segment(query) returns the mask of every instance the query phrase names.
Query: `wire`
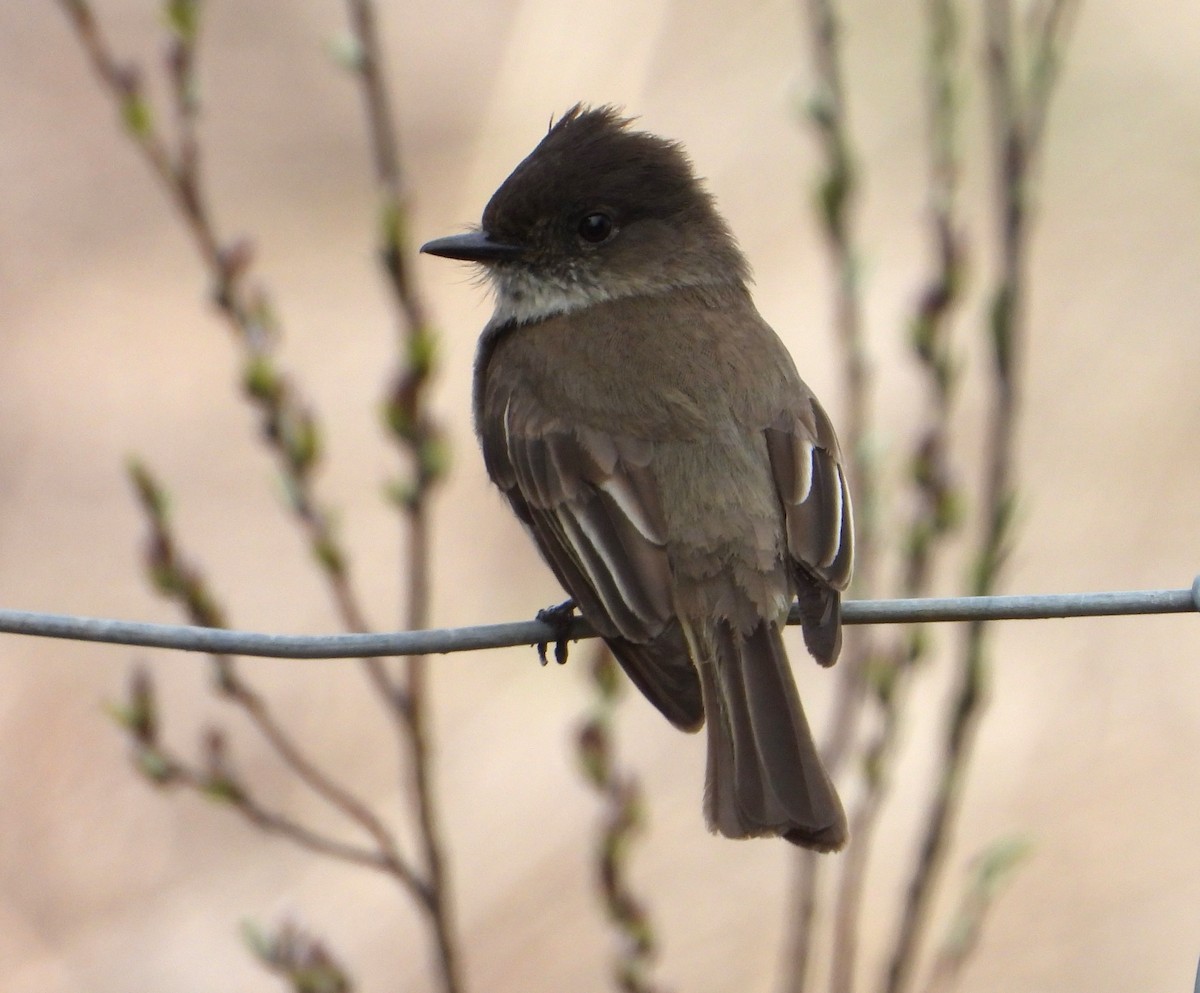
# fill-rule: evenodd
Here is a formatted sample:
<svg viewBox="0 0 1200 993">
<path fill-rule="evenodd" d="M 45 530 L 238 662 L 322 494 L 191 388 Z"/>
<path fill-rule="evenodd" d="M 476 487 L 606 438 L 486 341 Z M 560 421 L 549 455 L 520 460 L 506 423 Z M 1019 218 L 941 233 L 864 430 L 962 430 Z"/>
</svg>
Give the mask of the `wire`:
<svg viewBox="0 0 1200 993">
<path fill-rule="evenodd" d="M 285 635 L 0 609 L 0 633 L 219 654 L 304 659 L 439 654 L 554 642 L 560 633 L 554 627 L 539 620 L 486 625 L 389 633 L 318 635 Z M 842 606 L 845 624 L 870 624 L 1033 619 L 1200 612 L 1200 575 L 1189 588 L 1139 591 L 851 601 Z M 596 636 L 583 618 L 574 618 L 568 629 L 571 641 Z M 799 623 L 799 611 L 794 607 L 788 623 Z"/>
</svg>

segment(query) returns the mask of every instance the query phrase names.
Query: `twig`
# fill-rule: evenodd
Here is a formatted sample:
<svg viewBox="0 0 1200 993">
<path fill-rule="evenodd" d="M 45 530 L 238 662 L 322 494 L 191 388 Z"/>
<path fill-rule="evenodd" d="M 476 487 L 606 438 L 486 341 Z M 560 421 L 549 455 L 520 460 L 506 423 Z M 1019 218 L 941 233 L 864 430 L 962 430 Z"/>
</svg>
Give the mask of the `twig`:
<svg viewBox="0 0 1200 993">
<path fill-rule="evenodd" d="M 957 523 L 959 499 L 949 466 L 951 407 L 956 371 L 949 337 L 951 318 L 962 293 L 963 257 L 956 213 L 957 175 L 956 109 L 959 31 L 953 0 L 927 0 L 928 54 L 927 98 L 929 137 L 929 191 L 927 207 L 934 258 L 932 271 L 919 297 L 910 328 L 910 343 L 924 376 L 927 395 L 926 425 L 915 442 L 909 471 L 915 505 L 905 533 L 902 592 L 905 597 L 920 597 L 929 591 L 935 555 Z M 888 792 L 901 724 L 907 710 L 908 690 L 914 670 L 928 654 L 929 641 L 918 626 L 892 641 L 891 647 L 879 653 L 867 678 L 882 715 L 879 726 L 865 747 L 862 759 L 864 790 L 850 816 L 851 844 L 842 861 L 834 918 L 831 993 L 850 993 L 855 987 L 862 899 L 875 828 Z"/>
<path fill-rule="evenodd" d="M 1041 149 L 1045 122 L 1053 90 L 1061 71 L 1064 40 L 1070 37 L 1082 0 L 1038 0 L 1029 13 L 1029 27 L 1027 33 L 1032 41 L 1033 49 L 1029 69 L 1028 93 L 1024 103 L 1025 141 L 1036 152 Z"/>
<path fill-rule="evenodd" d="M 349 863 L 390 873 L 392 867 L 386 855 L 376 849 L 359 847 L 328 838 L 279 812 L 270 810 L 244 792 L 236 791 L 221 798 L 253 825 L 268 833 L 277 835 L 311 852 Z M 196 773 L 177 764 L 172 769 L 170 775 L 171 784 L 185 785 L 200 793 L 211 795 L 214 786 Z"/>
<path fill-rule="evenodd" d="M 850 483 L 855 500 L 855 591 L 869 596 L 875 591 L 877 567 L 877 490 L 875 462 L 870 446 L 870 400 L 872 372 L 864 335 L 859 278 L 859 260 L 852 222 L 858 187 L 858 175 L 850 144 L 841 70 L 839 27 L 833 0 L 806 0 L 813 51 L 816 92 L 810 103 L 810 115 L 826 158 L 825 173 L 819 185 L 818 206 L 834 281 L 834 320 L 836 337 L 841 350 L 846 407 L 840 432 L 849 460 Z M 837 769 L 850 746 L 862 700 L 864 667 L 872 652 L 869 639 L 860 637 L 843 652 L 830 732 L 822 757 L 827 767 Z"/>
<path fill-rule="evenodd" d="M 288 767 L 297 777 L 348 819 L 362 827 L 374 840 L 378 847 L 381 867 L 400 881 L 421 901 L 429 901 L 429 888 L 402 856 L 391 833 L 369 807 L 317 767 L 282 729 L 261 696 L 239 677 L 231 665 L 225 687 L 226 695 L 240 706 Z"/>
<path fill-rule="evenodd" d="M 351 993 L 353 984 L 344 967 L 330 952 L 324 943 L 310 934 L 293 921 L 287 920 L 272 933 L 268 933 L 249 922 L 242 926 L 245 940 L 257 959 L 263 966 L 289 982 L 295 993 Z"/>
<path fill-rule="evenodd" d="M 945 939 L 932 965 L 925 993 L 941 993 L 952 989 L 963 968 L 978 945 L 985 921 L 999 889 L 1028 856 L 1030 845 L 1022 839 L 1003 839 L 991 845 L 972 860 L 971 875 Z"/>
<path fill-rule="evenodd" d="M 984 7 L 986 57 L 985 61 L 994 145 L 1000 267 L 989 318 L 993 363 L 993 397 L 986 430 L 981 532 L 972 592 L 989 594 L 997 584 L 1008 550 L 1016 496 L 1013 467 L 1021 349 L 1026 331 L 1026 295 L 1025 264 L 1028 250 L 1031 189 L 1051 87 L 1028 78 L 1017 64 L 1011 0 L 987 0 Z M 959 682 L 943 744 L 942 765 L 921 840 L 918 858 L 908 889 L 886 981 L 887 993 L 902 993 L 909 988 L 921 940 L 927 925 L 932 893 L 941 876 L 977 726 L 985 705 L 988 670 L 984 621 L 973 621 L 967 629 Z M 1061 57 L 1070 20 L 1059 8 L 1074 6 L 1072 0 L 1050 0 L 1044 18 L 1032 24 L 1030 39 L 1042 61 Z"/>
<path fill-rule="evenodd" d="M 630 847 L 643 826 L 643 809 L 640 785 L 634 775 L 621 771 L 615 761 L 612 722 L 621 687 L 620 672 L 608 648 L 601 642 L 594 651 L 589 669 L 596 697 L 593 712 L 578 732 L 578 757 L 585 777 L 600 795 L 605 805 L 605 821 L 597 851 L 597 880 L 607 916 L 617 933 L 620 945 L 613 971 L 618 988 L 627 993 L 657 993 L 660 989 L 648 974 L 657 956 L 657 940 L 643 903 L 634 893 L 627 877 Z"/>
<path fill-rule="evenodd" d="M 281 727 L 261 695 L 239 675 L 234 658 L 225 652 L 212 655 L 218 690 L 226 699 L 239 706 L 284 763 L 314 793 L 373 838 L 378 848 L 378 857 L 371 864 L 397 878 L 419 901 L 428 901 L 428 887 L 401 855 L 392 834 L 366 805 L 316 766 Z M 186 560 L 171 529 L 167 511 L 168 500 L 164 490 L 144 466 L 136 462 L 130 465 L 130 474 L 150 530 L 146 553 L 146 570 L 159 592 L 179 605 L 192 622 L 209 627 L 224 627 L 224 615 L 202 574 Z M 245 786 L 239 785 L 237 792 L 240 812 L 262 827 L 298 840 L 301 830 L 281 815 L 270 814 L 258 806 Z M 187 777 L 177 776 L 175 781 L 187 781 Z M 327 845 L 326 854 L 335 854 Z"/>
<path fill-rule="evenodd" d="M 408 236 L 409 209 L 377 29 L 373 0 L 346 0 L 357 53 L 355 71 L 363 97 L 379 199 L 379 256 L 399 317 L 402 357 L 386 406 L 387 421 L 395 441 L 408 456 L 412 466 L 410 481 L 393 487 L 397 503 L 405 513 L 408 526 L 408 595 L 404 615 L 408 630 L 426 628 L 429 618 L 430 572 L 428 496 L 445 474 L 446 457 L 444 437 L 427 410 L 426 397 L 435 367 L 436 337 L 410 268 L 414 255 Z M 435 936 L 442 987 L 448 993 L 463 989 L 445 854 L 432 781 L 432 744 L 428 721 L 428 679 L 426 658 L 418 653 L 405 657 L 404 718 L 411 792 L 416 809 L 429 895 L 428 907 Z"/>
<path fill-rule="evenodd" d="M 266 292 L 247 278 L 253 261 L 253 248 L 246 239 L 224 242 L 219 236 L 205 196 L 200 167 L 200 148 L 196 136 L 195 47 L 198 31 L 198 3 L 171 4 L 173 38 L 167 61 L 179 142 L 174 152 L 157 126 L 137 67 L 120 61 L 111 51 L 87 0 L 58 0 L 68 16 L 95 73 L 117 105 L 124 126 L 185 223 L 212 284 L 212 300 L 244 353 L 243 392 L 259 411 L 262 440 L 273 455 L 282 476 L 293 513 L 328 584 L 339 615 L 349 630 L 369 631 L 329 515 L 318 506 L 312 479 L 321 451 L 320 431 L 313 411 L 272 357 L 280 329 Z M 382 662 L 376 659 L 362 660 L 372 684 L 394 712 L 398 700 Z"/>
<path fill-rule="evenodd" d="M 868 437 L 871 370 L 863 334 L 857 248 L 851 224 L 858 179 L 850 144 L 842 76 L 839 25 L 834 0 L 805 0 L 815 79 L 815 92 L 808 111 L 825 157 L 825 174 L 819 185 L 818 209 L 833 273 L 835 334 L 841 350 L 845 404 L 844 421 L 840 433 L 849 461 L 848 470 L 855 501 L 855 589 L 871 595 L 876 588 L 876 474 Z M 864 697 L 866 667 L 875 649 L 869 632 L 845 639 L 828 730 L 821 758 L 832 775 L 839 769 L 854 739 Z M 795 860 L 794 902 L 785 969 L 786 993 L 803 993 L 807 983 L 811 937 L 815 920 L 817 876 L 821 862 L 813 852 L 799 851 Z"/>
<path fill-rule="evenodd" d="M 187 225 L 213 284 L 213 300 L 245 353 L 244 390 L 261 414 L 263 438 L 279 465 L 294 514 L 327 581 L 343 623 L 353 631 L 369 630 L 329 517 L 316 502 L 311 479 L 320 453 L 320 436 L 314 414 L 273 361 L 273 343 L 279 328 L 264 291 L 247 283 L 252 254 L 248 242 L 222 243 L 204 198 L 200 174 L 193 72 L 199 8 L 196 0 L 180 0 L 169 5 L 168 20 L 174 36 L 168 61 L 179 146 L 173 151 L 157 128 L 136 68 L 121 64 L 112 53 L 86 0 L 60 0 L 97 75 L 116 102 L 126 127 Z M 395 434 L 411 447 L 416 457 L 416 481 L 402 496 L 410 521 L 410 589 L 407 621 L 410 627 L 425 627 L 428 608 L 428 547 L 425 494 L 444 469 L 444 450 L 420 403 L 433 359 L 432 339 L 406 276 L 402 249 L 398 169 L 369 2 L 350 3 L 364 57 L 359 69 L 371 114 L 372 138 L 386 196 L 382 253 L 406 316 L 411 319 L 406 364 L 388 402 L 388 418 Z M 450 925 L 447 887 L 429 773 L 429 742 L 425 724 L 424 659 L 409 657 L 404 690 L 395 687 L 381 658 L 364 657 L 361 664 L 410 748 L 413 787 L 428 882 L 422 885 L 413 872 L 404 873 L 433 922 L 443 989 L 450 993 L 461 989 Z"/>
<path fill-rule="evenodd" d="M 182 786 L 213 801 L 227 804 L 256 826 L 287 839 L 304 849 L 349 863 L 387 872 L 394 872 L 385 853 L 378 850 L 347 844 L 319 833 L 280 812 L 271 810 L 255 800 L 239 781 L 229 765 L 224 739 L 220 732 L 210 728 L 204 739 L 205 760 L 203 768 L 190 766 L 161 744 L 158 733 L 158 713 L 153 683 L 147 670 L 139 666 L 131 676 L 128 703 L 110 708 L 112 715 L 130 734 L 133 744 L 133 760 L 137 770 L 157 787 Z"/>
</svg>

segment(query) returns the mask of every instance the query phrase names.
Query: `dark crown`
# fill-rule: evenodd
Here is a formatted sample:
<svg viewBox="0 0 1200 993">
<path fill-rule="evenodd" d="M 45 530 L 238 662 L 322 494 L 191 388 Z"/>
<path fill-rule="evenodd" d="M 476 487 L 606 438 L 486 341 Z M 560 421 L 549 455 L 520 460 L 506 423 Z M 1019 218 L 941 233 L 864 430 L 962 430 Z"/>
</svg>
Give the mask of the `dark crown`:
<svg viewBox="0 0 1200 993">
<path fill-rule="evenodd" d="M 522 235 L 545 213 L 588 209 L 603 204 L 623 214 L 624 223 L 644 217 L 681 217 L 699 213 L 706 221 L 716 216 L 712 201 L 695 176 L 690 161 L 680 145 L 652 134 L 631 130 L 632 121 L 610 105 L 590 109 L 578 103 L 555 122 L 539 145 L 520 163 L 492 197 L 483 215 L 483 229 L 496 238 Z"/>
</svg>

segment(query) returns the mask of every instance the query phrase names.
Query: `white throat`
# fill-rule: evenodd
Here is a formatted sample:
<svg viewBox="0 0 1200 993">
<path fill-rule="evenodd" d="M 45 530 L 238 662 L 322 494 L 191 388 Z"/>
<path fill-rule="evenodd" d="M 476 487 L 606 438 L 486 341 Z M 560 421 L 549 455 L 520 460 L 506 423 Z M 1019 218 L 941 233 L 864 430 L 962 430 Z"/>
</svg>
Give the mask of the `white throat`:
<svg viewBox="0 0 1200 993">
<path fill-rule="evenodd" d="M 494 288 L 496 299 L 493 322 L 499 325 L 514 323 L 523 324 L 535 322 L 610 300 L 623 294 L 613 289 L 571 274 L 560 279 L 532 273 L 522 268 L 505 266 L 489 269 L 488 274 Z"/>
</svg>

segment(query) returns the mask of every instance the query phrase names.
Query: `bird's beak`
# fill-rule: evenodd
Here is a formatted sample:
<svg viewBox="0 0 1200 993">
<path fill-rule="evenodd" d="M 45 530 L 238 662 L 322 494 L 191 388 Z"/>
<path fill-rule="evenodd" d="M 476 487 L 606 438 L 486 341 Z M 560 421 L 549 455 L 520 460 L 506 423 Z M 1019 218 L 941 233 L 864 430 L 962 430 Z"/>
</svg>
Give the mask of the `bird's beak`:
<svg viewBox="0 0 1200 993">
<path fill-rule="evenodd" d="M 476 231 L 432 240 L 421 246 L 420 252 L 450 259 L 483 263 L 518 259 L 525 251 L 519 246 L 495 241 L 486 232 Z"/>
</svg>

